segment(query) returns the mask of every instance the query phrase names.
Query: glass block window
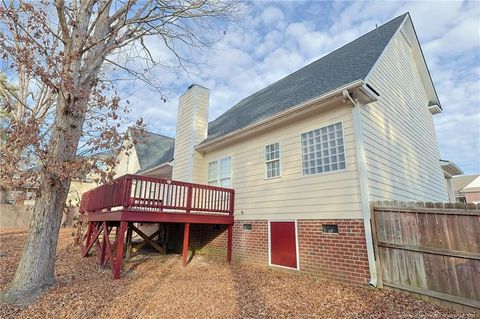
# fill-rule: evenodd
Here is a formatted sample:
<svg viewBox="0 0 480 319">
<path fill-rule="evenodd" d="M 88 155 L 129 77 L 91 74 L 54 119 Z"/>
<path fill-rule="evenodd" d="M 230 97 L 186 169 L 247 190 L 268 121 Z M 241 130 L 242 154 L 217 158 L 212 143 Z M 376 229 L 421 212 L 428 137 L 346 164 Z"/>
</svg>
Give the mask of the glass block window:
<svg viewBox="0 0 480 319">
<path fill-rule="evenodd" d="M 280 158 L 279 151 L 280 153 L 279 144 L 278 142 L 273 144 L 267 145 L 265 146 L 265 150 L 266 172 L 266 177 L 269 178 L 276 177 L 280 176 Z"/>
<path fill-rule="evenodd" d="M 227 157 L 216 161 L 213 161 L 208 164 L 208 183 L 209 185 L 225 187 L 231 187 L 231 157 Z"/>
<path fill-rule="evenodd" d="M 309 175 L 345 169 L 346 165 L 342 122 L 340 122 L 311 131 L 301 134 L 302 152 L 302 157 L 303 175 Z"/>
</svg>

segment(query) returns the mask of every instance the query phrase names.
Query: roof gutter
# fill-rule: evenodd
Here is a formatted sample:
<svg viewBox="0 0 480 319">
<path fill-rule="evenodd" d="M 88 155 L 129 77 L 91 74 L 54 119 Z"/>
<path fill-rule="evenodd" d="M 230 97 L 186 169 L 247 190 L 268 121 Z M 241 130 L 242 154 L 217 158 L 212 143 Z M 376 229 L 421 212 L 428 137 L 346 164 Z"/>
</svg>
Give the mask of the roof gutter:
<svg viewBox="0 0 480 319">
<path fill-rule="evenodd" d="M 442 169 L 443 169 L 444 173 L 449 175 L 449 177 L 450 177 L 463 174 L 464 173 L 454 162 L 446 160 L 440 160 Z"/>
<path fill-rule="evenodd" d="M 361 88 L 372 91 L 366 87 L 363 80 L 357 80 L 348 84 L 301 103 L 295 106 L 266 119 L 259 121 L 215 139 L 204 143 L 203 142 L 195 147 L 196 150 L 200 152 L 204 152 L 219 144 L 224 143 L 230 140 L 244 136 L 269 127 L 298 113 L 306 111 L 319 102 L 324 102 L 333 98 L 342 96 L 344 90 L 353 90 L 359 88 Z"/>
</svg>

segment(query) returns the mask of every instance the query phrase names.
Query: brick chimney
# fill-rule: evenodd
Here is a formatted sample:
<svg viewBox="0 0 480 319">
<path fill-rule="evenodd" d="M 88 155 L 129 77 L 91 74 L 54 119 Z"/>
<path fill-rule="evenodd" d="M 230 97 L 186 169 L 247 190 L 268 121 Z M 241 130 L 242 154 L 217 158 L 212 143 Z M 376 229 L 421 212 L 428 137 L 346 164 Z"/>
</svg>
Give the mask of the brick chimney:
<svg viewBox="0 0 480 319">
<path fill-rule="evenodd" d="M 203 178 L 203 155 L 195 151 L 195 146 L 207 138 L 208 124 L 209 89 L 193 84 L 188 89 L 179 99 L 179 103 L 176 130 L 176 134 L 174 154 L 174 163 L 172 179 L 182 181 L 204 183 Z"/>
</svg>

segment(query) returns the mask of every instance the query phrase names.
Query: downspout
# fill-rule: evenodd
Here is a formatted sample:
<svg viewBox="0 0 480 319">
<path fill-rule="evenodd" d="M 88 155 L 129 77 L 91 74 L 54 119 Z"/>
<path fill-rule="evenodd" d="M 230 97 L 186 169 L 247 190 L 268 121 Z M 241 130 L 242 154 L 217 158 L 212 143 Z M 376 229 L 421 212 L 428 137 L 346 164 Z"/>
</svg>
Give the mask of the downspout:
<svg viewBox="0 0 480 319">
<path fill-rule="evenodd" d="M 364 150 L 363 132 L 361 122 L 360 105 L 357 99 L 353 99 L 348 91 L 344 90 L 343 95 L 345 100 L 350 100 L 353 106 L 352 110 L 357 159 L 358 171 L 360 183 L 360 187 L 362 206 L 364 226 L 368 259 L 370 274 L 370 285 L 377 287 L 377 271 L 371 226 L 371 220 L 368 183 L 365 149 Z"/>
</svg>

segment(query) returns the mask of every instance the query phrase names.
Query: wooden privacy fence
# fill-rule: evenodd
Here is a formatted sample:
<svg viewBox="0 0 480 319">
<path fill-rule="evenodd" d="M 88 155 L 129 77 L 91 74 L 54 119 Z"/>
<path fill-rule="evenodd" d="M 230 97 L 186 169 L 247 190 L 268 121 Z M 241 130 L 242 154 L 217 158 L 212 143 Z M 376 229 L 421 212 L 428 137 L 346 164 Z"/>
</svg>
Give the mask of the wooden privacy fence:
<svg viewBox="0 0 480 319">
<path fill-rule="evenodd" d="M 379 284 L 382 285 L 436 298 L 475 308 L 480 309 L 480 209 L 475 205 L 461 209 L 450 206 L 454 208 L 402 207 L 398 204 L 394 206 L 373 204 L 372 225 L 376 257 L 379 270 Z"/>
</svg>

